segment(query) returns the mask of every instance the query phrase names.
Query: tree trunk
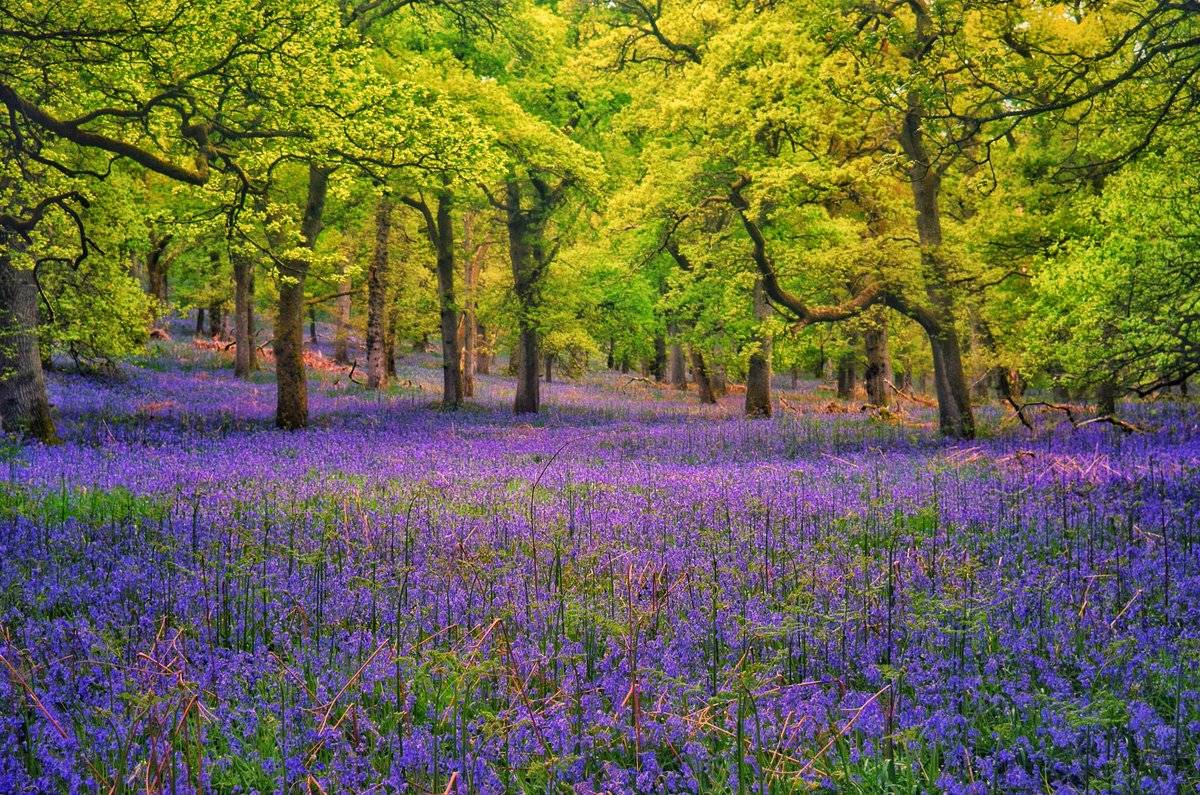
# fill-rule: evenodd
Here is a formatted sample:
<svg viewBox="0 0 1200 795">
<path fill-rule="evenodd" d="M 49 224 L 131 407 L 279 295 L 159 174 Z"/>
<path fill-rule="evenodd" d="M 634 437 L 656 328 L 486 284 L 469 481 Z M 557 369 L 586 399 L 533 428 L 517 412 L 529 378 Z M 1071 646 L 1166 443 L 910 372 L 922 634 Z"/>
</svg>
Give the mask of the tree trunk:
<svg viewBox="0 0 1200 795">
<path fill-rule="evenodd" d="M 514 413 L 537 413 L 540 405 L 539 378 L 539 341 L 533 313 L 537 309 L 541 266 L 534 252 L 535 237 L 541 234 L 541 228 L 534 228 L 530 213 L 521 209 L 520 189 L 516 182 L 510 180 L 506 187 L 506 216 L 514 289 L 518 302 L 518 332 L 516 364 L 517 383 L 514 404 Z"/>
<path fill-rule="evenodd" d="M 462 332 L 462 373 L 464 397 L 473 397 L 475 393 L 475 377 L 478 359 L 477 285 L 483 250 L 482 245 L 476 245 L 473 239 L 473 214 L 468 212 L 464 218 L 464 235 L 463 246 L 466 256 L 464 263 L 464 312 L 461 320 Z"/>
<path fill-rule="evenodd" d="M 484 325 L 477 323 L 477 333 L 476 337 L 477 343 L 475 372 L 480 375 L 489 375 L 492 358 L 492 342 Z"/>
<path fill-rule="evenodd" d="M 814 380 L 825 380 L 831 377 L 830 364 L 830 360 L 823 348 L 819 353 L 819 357 L 812 368 L 811 375 Z"/>
<path fill-rule="evenodd" d="M 45 383 L 37 333 L 39 294 L 32 269 L 17 269 L 12 262 L 12 253 L 19 244 L 0 231 L 0 424 L 5 432 L 28 435 L 47 443 L 59 442 L 52 416 Z"/>
<path fill-rule="evenodd" d="M 960 345 L 955 329 L 951 328 L 930 339 L 933 352 L 935 394 L 937 398 L 939 411 L 939 426 L 942 434 L 953 438 L 970 439 L 975 436 L 973 412 L 971 408 L 968 387 L 963 369 Z"/>
<path fill-rule="evenodd" d="M 399 295 L 392 295 L 390 303 L 390 309 L 387 316 L 387 321 L 384 332 L 384 355 L 386 375 L 388 379 L 397 378 L 397 329 L 399 322 L 400 307 Z M 424 342 L 421 346 L 422 353 L 426 350 Z"/>
<path fill-rule="evenodd" d="M 1020 402 L 1023 397 L 1024 386 L 1018 372 L 1004 367 L 996 367 L 997 389 L 1000 396 L 1011 402 Z"/>
<path fill-rule="evenodd" d="M 208 336 L 213 339 L 222 339 L 224 336 L 224 310 L 221 304 L 215 303 L 210 305 L 208 312 L 208 321 L 209 323 Z"/>
<path fill-rule="evenodd" d="M 866 369 L 864 375 L 864 381 L 869 403 L 878 407 L 886 407 L 889 402 L 889 389 L 887 382 L 893 381 L 888 345 L 888 336 L 886 320 L 881 311 L 876 311 L 873 325 L 865 333 Z"/>
<path fill-rule="evenodd" d="M 377 203 L 375 221 L 375 245 L 367 276 L 368 300 L 368 309 L 366 333 L 367 388 L 378 389 L 387 385 L 388 370 L 385 359 L 387 355 L 385 340 L 388 268 L 392 203 L 390 198 L 384 193 Z"/>
<path fill-rule="evenodd" d="M 205 311 L 202 307 L 197 309 L 196 325 L 195 328 L 194 336 L 201 337 L 204 335 L 205 323 Z"/>
<path fill-rule="evenodd" d="M 668 373 L 667 363 L 668 359 L 667 344 L 665 337 L 662 333 L 657 333 L 654 338 L 653 342 L 654 354 L 653 359 L 650 365 L 650 372 L 658 383 L 662 383 L 666 381 Z"/>
<path fill-rule="evenodd" d="M 462 405 L 464 392 L 461 359 L 458 340 L 459 314 L 454 292 L 454 241 L 451 208 L 451 197 L 447 194 L 438 195 L 435 222 L 429 231 L 435 245 L 437 258 L 437 276 L 442 350 L 443 388 L 442 407 L 447 410 L 455 410 Z"/>
<path fill-rule="evenodd" d="M 208 325 L 207 336 L 211 339 L 219 339 L 223 337 L 224 315 L 223 307 L 220 301 L 215 300 L 209 303 L 207 314 Z M 216 250 L 208 252 L 211 271 L 214 277 L 220 274 L 220 254 Z"/>
<path fill-rule="evenodd" d="M 724 397 L 728 392 L 728 382 L 723 353 L 719 347 L 714 350 L 710 361 L 712 362 L 708 367 L 709 380 L 714 396 L 718 398 Z"/>
<path fill-rule="evenodd" d="M 536 413 L 540 406 L 540 398 L 538 372 L 538 340 L 536 330 L 528 320 L 520 320 L 519 325 L 518 340 L 515 361 L 517 381 L 517 390 L 514 402 L 514 413 Z"/>
<path fill-rule="evenodd" d="M 304 289 L 309 263 L 304 259 L 288 259 L 278 286 L 279 293 L 273 343 L 277 380 L 277 398 L 276 425 L 284 429 L 297 429 L 308 425 L 308 398 L 303 345 Z M 301 227 L 302 244 L 310 250 L 314 247 L 321 228 L 328 183 L 328 172 L 310 163 L 309 169 L 306 204 Z"/>
<path fill-rule="evenodd" d="M 165 309 L 168 302 L 168 267 L 169 263 L 165 256 L 166 250 L 171 240 L 171 236 L 167 235 L 153 241 L 147 260 L 147 272 L 148 292 L 158 303 L 161 309 Z M 156 323 L 158 318 L 156 313 Z"/>
<path fill-rule="evenodd" d="M 319 344 L 317 332 L 317 314 L 315 305 L 309 304 L 308 310 L 309 320 L 309 339 L 313 348 L 316 348 Z"/>
<path fill-rule="evenodd" d="M 941 253 L 943 238 L 939 207 L 941 178 L 926 148 L 923 133 L 924 111 L 919 94 L 914 90 L 908 96 L 908 105 L 899 140 L 909 160 L 908 172 L 916 216 L 921 252 L 921 268 L 930 310 L 917 319 L 929 337 L 933 356 L 935 387 L 939 412 L 939 426 L 942 434 L 953 438 L 970 439 L 975 437 L 975 425 L 955 322 L 955 302 L 949 267 Z"/>
<path fill-rule="evenodd" d="M 545 383 L 552 383 L 552 371 L 554 356 L 553 354 L 548 353 L 544 355 L 544 367 Z"/>
<path fill-rule="evenodd" d="M 693 377 L 697 385 L 699 399 L 702 404 L 716 404 L 717 400 L 712 388 L 707 366 L 702 355 L 699 350 L 693 348 L 691 354 L 693 373 Z"/>
<path fill-rule="evenodd" d="M 351 299 L 352 283 L 348 276 L 343 278 L 338 287 L 339 294 L 335 303 L 335 315 L 334 362 L 345 366 L 350 363 L 349 350 L 349 338 L 351 307 Z"/>
<path fill-rule="evenodd" d="M 846 353 L 839 359 L 837 373 L 837 397 L 841 400 L 851 400 L 854 396 L 857 384 L 857 363 L 853 353 Z"/>
<path fill-rule="evenodd" d="M 670 338 L 669 351 L 669 362 L 671 383 L 677 390 L 687 390 L 687 383 L 686 364 L 682 345 L 679 339 L 679 330 L 677 325 L 673 322 L 668 325 L 668 334 Z"/>
<path fill-rule="evenodd" d="M 250 258 L 243 253 L 231 251 L 231 255 L 235 287 L 235 375 L 244 378 L 257 368 L 254 320 L 254 266 Z"/>
<path fill-rule="evenodd" d="M 1116 416 L 1116 404 L 1119 390 L 1116 384 L 1111 380 L 1105 380 L 1097 387 L 1096 396 L 1097 412 L 1102 415 L 1112 416 Z"/>
<path fill-rule="evenodd" d="M 747 417 L 756 418 L 770 417 L 772 410 L 771 395 L 772 349 L 773 341 L 771 336 L 763 327 L 763 323 L 769 317 L 770 312 L 761 278 L 756 281 L 753 291 L 754 313 L 759 325 L 758 346 L 749 358 L 747 374 L 744 412 Z"/>
</svg>

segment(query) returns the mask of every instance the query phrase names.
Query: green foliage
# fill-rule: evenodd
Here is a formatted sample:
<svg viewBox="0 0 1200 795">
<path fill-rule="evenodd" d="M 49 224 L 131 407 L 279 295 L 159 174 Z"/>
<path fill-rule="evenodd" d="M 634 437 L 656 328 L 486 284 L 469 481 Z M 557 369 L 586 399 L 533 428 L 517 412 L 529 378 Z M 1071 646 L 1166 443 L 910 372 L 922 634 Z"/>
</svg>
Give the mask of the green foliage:
<svg viewBox="0 0 1200 795">
<path fill-rule="evenodd" d="M 392 4 L 234 0 L 215 9 L 180 0 L 153 3 L 17 3 L 0 44 L 0 76 L 10 120 L 0 125 L 0 212 L 11 229 L 44 201 L 43 214 L 9 251 L 18 267 L 38 267 L 44 342 L 85 362 L 107 361 L 136 352 L 166 311 L 232 305 L 231 262 L 249 261 L 259 278 L 255 310 L 270 313 L 274 285 L 305 275 L 307 296 L 322 319 L 334 319 L 333 299 L 349 283 L 353 327 L 363 326 L 363 278 L 373 239 L 372 210 L 381 191 L 415 197 L 452 196 L 457 238 L 468 216 L 482 233 L 459 247 L 459 263 L 477 256 L 479 284 L 471 296 L 490 347 L 507 348 L 520 318 L 532 323 L 564 372 L 579 373 L 605 359 L 635 367 L 652 360 L 668 329 L 736 379 L 769 337 L 777 368 L 817 371 L 829 360 L 863 358 L 861 320 L 816 329 L 787 311 L 766 312 L 751 299 L 765 258 L 785 288 L 811 306 L 836 306 L 874 286 L 886 297 L 893 366 L 910 375 L 929 371 L 928 315 L 960 336 L 970 383 L 1000 367 L 1024 383 L 1092 390 L 1102 382 L 1142 393 L 1184 381 L 1198 369 L 1196 276 L 1189 254 L 1196 244 L 1194 142 L 1184 123 L 1195 104 L 1195 16 L 1172 4 L 1056 6 L 971 0 L 881 7 L 849 0 L 744 3 L 731 0 L 665 0 L 661 3 L 427 2 Z M 401 338 L 418 340 L 438 330 L 430 248 L 419 216 L 398 210 L 393 244 L 392 327 Z M 520 197 L 538 266 L 536 297 L 515 298 L 503 207 L 508 189 Z M 927 164 L 937 173 L 938 240 L 914 226 L 913 177 Z M 311 246 L 303 223 L 310 166 L 330 174 L 320 235 Z M 168 270 L 169 307 L 144 296 L 151 260 Z"/>
<path fill-rule="evenodd" d="M 1032 353 L 1042 368 L 1060 374 L 1065 383 L 1077 389 L 1092 389 L 1106 382 L 1142 392 L 1183 380 L 1200 368 L 1200 351 L 1193 327 L 1200 314 L 1200 271 L 1194 258 L 1200 239 L 1200 214 L 1196 207 L 1197 175 L 1188 169 L 1180 152 L 1174 150 L 1146 159 L 1107 182 L 1101 195 L 1080 203 L 1080 210 L 1090 223 L 1086 235 L 1069 242 L 1038 270 L 1033 283 Z"/>
</svg>

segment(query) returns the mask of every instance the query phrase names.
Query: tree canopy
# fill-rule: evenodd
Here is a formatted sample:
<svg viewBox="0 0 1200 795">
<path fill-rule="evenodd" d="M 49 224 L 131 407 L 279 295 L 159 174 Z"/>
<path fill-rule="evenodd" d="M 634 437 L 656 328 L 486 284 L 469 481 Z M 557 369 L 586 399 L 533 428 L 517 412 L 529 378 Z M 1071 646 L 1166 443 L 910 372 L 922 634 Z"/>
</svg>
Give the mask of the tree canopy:
<svg viewBox="0 0 1200 795">
<path fill-rule="evenodd" d="M 365 328 L 373 385 L 383 383 L 395 344 L 441 337 L 446 409 L 461 407 L 480 362 L 504 353 L 517 376 L 516 410 L 537 411 L 539 373 L 577 375 L 600 364 L 686 384 L 688 365 L 703 400 L 730 379 L 746 381 L 748 414 L 771 413 L 771 369 L 838 373 L 839 395 L 851 396 L 860 371 L 872 405 L 922 383 L 933 393 L 943 434 L 974 436 L 973 404 L 997 396 L 1020 408 L 1027 390 L 1067 393 L 1112 415 L 1118 399 L 1183 387 L 1199 368 L 1195 195 L 1200 74 L 1200 5 L 1190 0 L 1073 4 L 830 0 L 619 0 L 564 2 L 478 0 L 151 1 L 121 3 L 11 2 L 0 11 L 0 230 L 5 288 L 5 429 L 54 436 L 40 366 L 64 353 L 78 366 L 106 366 L 138 351 L 172 313 L 207 312 L 207 333 L 231 336 L 239 374 L 250 377 L 263 350 L 255 316 L 268 317 L 282 428 L 307 424 L 304 322 L 336 324 L 339 360 L 349 362 L 345 339 Z"/>
</svg>

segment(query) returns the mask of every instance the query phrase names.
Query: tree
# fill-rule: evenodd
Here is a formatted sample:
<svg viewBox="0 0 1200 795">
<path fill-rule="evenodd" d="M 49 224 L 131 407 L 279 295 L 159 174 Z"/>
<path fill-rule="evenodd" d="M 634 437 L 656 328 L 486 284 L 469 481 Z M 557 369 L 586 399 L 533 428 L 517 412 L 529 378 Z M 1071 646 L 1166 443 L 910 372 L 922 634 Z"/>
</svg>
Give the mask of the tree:
<svg viewBox="0 0 1200 795">
<path fill-rule="evenodd" d="M 769 417 L 772 413 L 771 390 L 772 364 L 772 336 L 768 330 L 761 330 L 750 354 L 746 381 L 745 414 L 750 417 Z M 760 324 L 768 320 L 770 311 L 761 279 L 756 281 L 753 291 L 755 318 Z"/>
<path fill-rule="evenodd" d="M 516 75 L 503 89 L 497 87 L 480 95 L 477 115 L 497 133 L 497 142 L 507 159 L 502 191 L 483 186 L 491 206 L 504 213 L 516 306 L 516 352 L 517 386 L 513 409 L 517 413 L 533 413 L 539 410 L 540 345 L 537 318 L 543 297 L 543 280 L 571 232 L 571 219 L 565 214 L 577 200 L 595 191 L 601 183 L 599 157 L 567 136 L 559 125 L 576 128 L 581 113 L 580 98 L 564 81 L 556 89 L 573 96 L 569 112 L 559 105 L 554 91 L 544 91 L 545 82 L 561 75 L 561 64 L 555 57 L 564 47 L 568 30 L 563 22 L 542 9 L 531 9 L 529 21 L 542 30 L 541 51 L 542 61 L 534 63 L 527 74 Z"/>
<path fill-rule="evenodd" d="M 975 431 L 959 335 L 964 294 L 993 280 L 979 264 L 963 261 L 959 241 L 947 238 L 943 206 L 948 200 L 968 215 L 997 141 L 1011 141 L 1020 123 L 1049 117 L 1071 125 L 1103 98 L 1137 84 L 1150 89 L 1150 123 L 1132 125 L 1141 132 L 1123 152 L 1145 144 L 1171 113 L 1187 105 L 1196 72 L 1197 40 L 1189 3 L 1145 3 L 1119 9 L 1081 7 L 1070 24 L 1057 9 L 1030 4 L 900 2 L 880 5 L 837 0 L 753 5 L 679 2 L 670 3 L 616 2 L 593 10 L 599 31 L 592 45 L 607 49 L 615 66 L 639 70 L 635 121 L 654 146 L 643 146 L 654 193 L 672 197 L 674 217 L 688 219 L 724 200 L 739 214 L 768 298 L 798 324 L 844 321 L 882 303 L 919 323 L 929 340 L 942 432 L 969 438 Z M 803 231 L 789 217 L 800 204 L 821 205 L 828 215 L 863 226 L 858 260 L 835 279 L 804 273 L 808 292 L 784 289 L 778 269 L 782 241 Z M 667 159 L 680 174 L 655 176 L 657 157 Z M 700 228 L 692 220 L 672 230 L 677 237 L 695 235 Z M 899 205 L 898 176 L 909 193 L 907 211 Z M 795 285 L 796 269 L 783 276 Z"/>
<path fill-rule="evenodd" d="M 465 393 L 462 356 L 460 345 L 460 312 L 455 296 L 454 276 L 456 267 L 453 219 L 451 209 L 453 199 L 447 189 L 437 194 L 433 210 L 424 197 L 404 197 L 402 201 L 419 212 L 423 221 L 425 233 L 435 253 L 443 375 L 443 388 L 442 407 L 446 410 L 455 410 L 461 407 Z"/>
<path fill-rule="evenodd" d="M 6 153 L 4 173 L 0 175 L 0 222 L 7 247 L 5 262 L 14 268 L 22 258 L 12 246 L 37 245 L 32 234 L 51 211 L 64 214 L 78 228 L 79 262 L 93 251 L 80 212 L 88 206 L 87 187 L 112 175 L 114 161 L 125 160 L 177 182 L 202 186 L 218 171 L 240 172 L 226 144 L 232 140 L 262 133 L 261 121 L 253 112 L 238 116 L 225 111 L 255 104 L 247 99 L 259 87 L 253 65 L 274 59 L 282 65 L 294 59 L 294 31 L 306 29 L 305 10 L 274 3 L 225 4 L 218 15 L 188 2 L 167 2 L 153 6 L 57 3 L 5 9 L 4 37 L 0 37 L 0 101 L 8 111 L 0 129 L 0 144 Z M 48 403 L 43 394 L 32 401 L 21 396 L 42 389 L 36 340 L 30 329 L 16 333 L 21 342 L 11 378 L 0 381 L 0 402 L 39 414 L 11 423 L 50 437 L 52 427 L 39 407 Z M 36 319 L 36 304 L 27 300 L 26 278 L 13 276 L 6 316 L 17 326 Z M 198 27 L 214 34 L 200 42 L 192 34 Z M 8 383 L 15 390 L 10 401 L 2 395 Z"/>
<path fill-rule="evenodd" d="M 386 384 L 388 374 L 385 362 L 385 312 L 387 304 L 389 255 L 392 207 L 392 201 L 385 191 L 379 198 L 376 205 L 374 225 L 374 245 L 367 276 L 367 314 L 365 343 L 367 360 L 367 386 L 372 389 L 378 389 Z"/>
<path fill-rule="evenodd" d="M 15 260 L 25 254 L 22 242 L 13 230 L 0 230 L 0 420 L 6 433 L 27 433 L 45 442 L 55 442 L 57 438 L 45 385 L 37 339 L 37 309 L 38 295 L 32 267 Z"/>
<path fill-rule="evenodd" d="M 7 106 L 6 149 L 13 154 L 21 185 L 44 183 L 42 175 L 54 172 L 70 181 L 100 180 L 112 172 L 103 159 L 123 158 L 177 182 L 210 187 L 228 209 L 229 230 L 239 229 L 236 220 L 250 194 L 266 195 L 262 174 L 319 138 L 317 116 L 341 103 L 320 90 L 338 91 L 349 63 L 358 63 L 339 29 L 335 7 L 319 3 L 302 7 L 282 3 L 224 4 L 218 14 L 187 2 L 170 2 L 149 7 L 131 5 L 115 10 L 100 4 L 52 4 L 39 14 L 16 11 L 9 15 L 10 41 L 21 47 L 20 67 L 0 74 L 0 100 Z M 288 322 L 303 315 L 303 257 L 280 257 L 275 264 L 293 272 L 282 279 L 279 319 Z M 282 368 L 281 388 L 304 390 L 302 362 L 289 337 L 276 335 L 277 369 Z M 314 161 L 302 239 L 310 247 L 321 225 L 315 212 L 324 206 L 325 167 Z M 280 426 L 297 428 L 307 420 L 303 393 L 280 398 Z M 81 193 L 75 189 L 50 193 L 36 206 L 64 208 Z M 310 75 L 329 75 L 333 82 L 313 84 Z M 198 28 L 210 33 L 200 43 L 192 33 Z M 287 141 L 297 145 L 281 153 L 277 144 Z"/>
<path fill-rule="evenodd" d="M 1024 344 L 1040 371 L 1052 371 L 1075 392 L 1098 394 L 1102 413 L 1112 414 L 1116 398 L 1127 392 L 1142 396 L 1185 383 L 1200 371 L 1200 263 L 1195 253 L 1200 242 L 1200 218 L 1193 198 L 1200 187 L 1188 153 L 1170 149 L 1163 157 L 1145 157 L 1108 181 L 1102 194 L 1080 203 L 1079 209 L 1090 222 L 1088 233 L 1069 242 L 1051 258 L 1039 264 L 1032 280 L 1033 299 Z"/>
</svg>

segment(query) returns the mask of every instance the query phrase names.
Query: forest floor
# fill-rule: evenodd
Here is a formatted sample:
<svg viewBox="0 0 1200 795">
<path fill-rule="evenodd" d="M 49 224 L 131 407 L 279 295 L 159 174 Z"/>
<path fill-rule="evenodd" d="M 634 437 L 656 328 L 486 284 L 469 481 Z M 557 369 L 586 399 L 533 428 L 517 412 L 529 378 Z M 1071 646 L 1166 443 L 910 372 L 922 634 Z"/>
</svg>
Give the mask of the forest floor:
<svg viewBox="0 0 1200 795">
<path fill-rule="evenodd" d="M 1030 434 L 998 408 L 981 408 L 982 439 L 954 444 L 935 437 L 928 409 L 916 404 L 888 419 L 837 404 L 819 383 L 781 391 L 785 405 L 771 420 L 743 420 L 737 393 L 708 408 L 689 395 L 616 373 L 547 386 L 541 415 L 513 417 L 511 378 L 480 377 L 479 396 L 460 413 L 435 410 L 440 371 L 430 357 L 410 357 L 391 390 L 369 393 L 336 367 L 318 368 L 311 386 L 312 428 L 297 433 L 275 431 L 270 373 L 239 383 L 221 352 L 163 342 L 113 380 L 58 372 L 49 380 L 65 444 L 3 450 L 0 517 L 0 791 L 343 792 L 948 792 L 1194 792 L 1200 784 L 1200 418 L 1196 405 L 1165 400 L 1125 408 L 1147 431 L 1046 424 Z"/>
</svg>

